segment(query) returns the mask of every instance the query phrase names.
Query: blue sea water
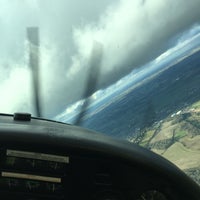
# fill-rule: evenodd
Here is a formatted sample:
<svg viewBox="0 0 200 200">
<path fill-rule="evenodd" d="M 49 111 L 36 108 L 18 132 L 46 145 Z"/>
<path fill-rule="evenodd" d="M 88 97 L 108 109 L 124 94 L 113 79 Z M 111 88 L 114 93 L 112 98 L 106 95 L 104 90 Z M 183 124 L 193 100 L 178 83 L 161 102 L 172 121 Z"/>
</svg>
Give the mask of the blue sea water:
<svg viewBox="0 0 200 200">
<path fill-rule="evenodd" d="M 149 117 L 151 122 L 156 122 L 165 118 L 175 112 L 191 104 L 196 101 L 200 100 L 200 39 L 200 35 L 196 35 L 194 39 L 182 48 L 175 48 L 172 54 L 168 54 L 163 60 L 163 56 L 159 62 L 157 59 L 134 71 L 126 77 L 123 78 L 122 84 L 119 84 L 119 87 L 113 87 L 114 90 L 109 94 L 95 102 L 89 106 L 85 114 L 82 126 L 117 137 L 126 138 L 132 136 L 143 128 L 148 124 Z M 78 115 L 79 111 L 69 114 L 65 111 L 55 119 L 61 121 L 68 122 L 69 118 L 76 119 L 76 115 Z"/>
<path fill-rule="evenodd" d="M 83 126 L 106 134 L 123 138 L 134 134 L 138 130 L 144 127 L 145 119 L 149 111 L 148 109 L 150 104 L 153 109 L 154 115 L 154 121 L 159 121 L 178 110 L 200 99 L 200 51 L 195 53 L 170 67 L 166 65 L 166 69 L 159 73 L 143 80 L 137 87 L 128 85 L 124 90 L 119 92 L 115 97 L 110 97 L 110 99 L 105 102 L 103 102 L 94 108 L 92 113 L 85 120 Z"/>
</svg>

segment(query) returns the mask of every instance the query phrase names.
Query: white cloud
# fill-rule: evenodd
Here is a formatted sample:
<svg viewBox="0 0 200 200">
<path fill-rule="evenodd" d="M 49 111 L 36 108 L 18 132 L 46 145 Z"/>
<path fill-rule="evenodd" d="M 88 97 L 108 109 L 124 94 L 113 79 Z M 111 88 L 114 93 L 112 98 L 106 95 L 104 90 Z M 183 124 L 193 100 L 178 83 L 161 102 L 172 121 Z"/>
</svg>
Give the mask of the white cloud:
<svg viewBox="0 0 200 200">
<path fill-rule="evenodd" d="M 20 66 L 14 66 L 17 68 L 14 68 L 7 79 L 1 82 L 0 88 L 1 94 L 1 100 L 0 102 L 1 112 L 10 113 L 16 112 L 19 111 L 30 111 L 32 100 L 30 97 L 30 86 L 31 82 L 29 82 L 30 80 L 30 72 L 27 68 L 23 68 Z"/>
<path fill-rule="evenodd" d="M 102 74 L 113 73 L 113 69 L 115 71 L 124 69 L 126 72 L 126 67 L 124 62 L 126 59 L 130 59 L 131 53 L 135 59 L 132 62 L 132 68 L 142 63 L 142 58 L 146 60 L 144 54 L 148 54 L 145 56 L 149 58 L 151 49 L 154 52 L 159 52 L 162 46 L 170 36 L 190 25 L 195 20 L 199 20 L 200 15 L 197 8 L 194 6 L 200 6 L 200 2 L 195 0 L 188 3 L 182 0 L 176 1 L 159 1 L 157 0 L 141 1 L 122 0 L 120 3 L 109 8 L 101 18 L 98 24 L 91 24 L 75 29 L 74 33 L 74 37 L 78 50 L 77 59 L 72 60 L 78 65 L 84 63 L 84 61 L 89 58 L 92 42 L 94 39 L 102 43 L 104 47 L 104 57 Z M 187 12 L 193 10 L 193 16 L 188 15 Z M 158 51 L 154 48 L 158 48 Z"/>
</svg>

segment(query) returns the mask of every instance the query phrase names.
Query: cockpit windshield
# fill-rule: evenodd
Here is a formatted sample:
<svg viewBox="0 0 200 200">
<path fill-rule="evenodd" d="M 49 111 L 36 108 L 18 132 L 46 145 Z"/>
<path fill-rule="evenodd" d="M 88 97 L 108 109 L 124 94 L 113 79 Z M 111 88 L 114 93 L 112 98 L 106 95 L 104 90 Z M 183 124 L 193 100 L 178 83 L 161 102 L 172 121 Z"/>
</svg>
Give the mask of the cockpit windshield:
<svg viewBox="0 0 200 200">
<path fill-rule="evenodd" d="M 0 92 L 1 96 L 0 105 L 0 113 L 28 112 L 37 117 L 35 98 L 37 92 L 41 117 L 78 125 L 115 137 L 135 143 L 165 157 L 176 165 L 200 184 L 200 14 L 199 10 L 200 4 L 199 0 L 186 1 L 182 0 L 170 0 L 166 1 L 154 0 L 103 0 L 99 1 L 81 0 L 0 0 L 0 7 Z M 30 64 L 31 51 L 35 55 L 37 51 L 37 88 L 33 80 L 34 71 Z M 31 41 L 28 30 L 37 30 L 37 44 L 30 45 Z"/>
</svg>

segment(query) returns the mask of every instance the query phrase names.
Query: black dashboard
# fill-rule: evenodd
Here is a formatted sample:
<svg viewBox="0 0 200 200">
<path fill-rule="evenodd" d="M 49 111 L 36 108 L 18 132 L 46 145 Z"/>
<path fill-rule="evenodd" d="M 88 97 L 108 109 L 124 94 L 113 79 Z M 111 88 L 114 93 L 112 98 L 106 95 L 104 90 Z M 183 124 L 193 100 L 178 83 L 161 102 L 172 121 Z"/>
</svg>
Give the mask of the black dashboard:
<svg viewBox="0 0 200 200">
<path fill-rule="evenodd" d="M 161 200 L 188 199 L 195 200 L 200 199 L 200 187 L 175 166 L 163 158 L 147 150 L 128 142 L 119 140 L 82 128 L 65 124 L 34 118 L 24 118 L 22 113 L 22 118 L 18 119 L 11 115 L 0 115 L 0 199 L 41 200 L 56 199 L 60 200 L 71 199 L 106 200 L 141 200 L 149 199 Z"/>
</svg>

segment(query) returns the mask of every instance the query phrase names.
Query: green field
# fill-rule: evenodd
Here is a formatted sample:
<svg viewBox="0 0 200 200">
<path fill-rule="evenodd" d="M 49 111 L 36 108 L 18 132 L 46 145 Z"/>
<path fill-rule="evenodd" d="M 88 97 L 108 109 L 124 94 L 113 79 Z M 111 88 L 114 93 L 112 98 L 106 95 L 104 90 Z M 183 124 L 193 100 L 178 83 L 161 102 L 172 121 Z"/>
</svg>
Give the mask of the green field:
<svg viewBox="0 0 200 200">
<path fill-rule="evenodd" d="M 185 108 L 180 111 L 169 116 L 165 119 L 161 121 L 156 123 L 151 127 L 142 130 L 142 138 L 140 134 L 140 139 L 138 143 L 140 145 L 151 150 L 156 153 L 164 157 L 169 160 L 176 165 L 195 180 L 200 185 L 200 101 L 199 101 Z"/>
</svg>

